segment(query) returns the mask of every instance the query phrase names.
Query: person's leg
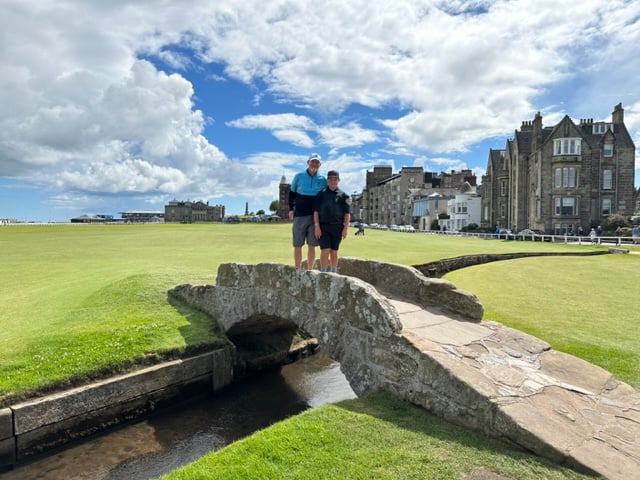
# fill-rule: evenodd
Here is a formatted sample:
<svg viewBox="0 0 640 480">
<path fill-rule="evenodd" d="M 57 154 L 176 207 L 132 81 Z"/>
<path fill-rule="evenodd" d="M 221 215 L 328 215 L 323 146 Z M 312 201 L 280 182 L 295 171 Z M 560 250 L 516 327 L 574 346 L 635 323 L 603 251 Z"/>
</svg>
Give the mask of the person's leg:
<svg viewBox="0 0 640 480">
<path fill-rule="evenodd" d="M 322 248 L 320 252 L 320 272 L 324 272 L 328 271 L 329 262 L 330 250 L 329 248 Z"/>
<path fill-rule="evenodd" d="M 330 271 L 335 273 L 336 271 L 337 273 L 338 255 L 338 250 L 330 249 L 329 253 L 330 255 L 330 265 L 331 263 Z"/>
<path fill-rule="evenodd" d="M 321 231 L 321 236 L 317 240 L 320 250 L 320 271 L 324 272 L 328 271 L 329 263 L 330 236 L 329 233 L 330 233 L 323 224 L 320 225 Z"/>
<path fill-rule="evenodd" d="M 337 225 L 332 227 L 332 231 L 329 256 L 330 254 L 330 272 L 337 272 L 338 256 L 338 250 L 341 242 L 342 236 L 342 225 Z"/>
<path fill-rule="evenodd" d="M 304 226 L 304 240 L 307 245 L 307 270 L 313 270 L 315 265 L 316 253 L 316 248 L 319 244 L 317 239 L 315 237 L 315 231 L 314 224 L 312 216 L 304 217 L 305 221 Z"/>
<path fill-rule="evenodd" d="M 313 270 L 315 262 L 316 254 L 316 247 L 313 245 L 308 245 L 307 256 L 307 269 L 309 270 Z"/>
<path fill-rule="evenodd" d="M 294 257 L 294 264 L 297 269 L 301 268 L 302 252 L 302 247 L 295 246 L 293 247 Z"/>
<path fill-rule="evenodd" d="M 308 230 L 309 223 L 313 223 L 311 216 L 298 216 L 293 219 L 292 229 L 294 261 L 295 268 L 301 268 L 302 256 L 302 249 L 306 242 L 309 245 L 316 245 L 316 240 L 309 237 Z"/>
</svg>

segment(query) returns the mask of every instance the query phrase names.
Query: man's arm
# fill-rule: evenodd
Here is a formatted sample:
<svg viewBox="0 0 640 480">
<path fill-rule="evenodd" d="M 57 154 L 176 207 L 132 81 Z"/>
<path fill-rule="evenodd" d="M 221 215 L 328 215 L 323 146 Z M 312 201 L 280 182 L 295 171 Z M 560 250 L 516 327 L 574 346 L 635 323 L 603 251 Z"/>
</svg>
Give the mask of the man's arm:
<svg viewBox="0 0 640 480">
<path fill-rule="evenodd" d="M 346 214 L 345 212 L 343 219 L 343 223 L 342 238 L 346 238 L 346 237 L 348 233 L 348 229 L 350 221 L 350 214 L 348 211 Z"/>
<path fill-rule="evenodd" d="M 314 210 L 313 214 L 314 230 L 314 235 L 318 240 L 321 236 L 321 231 L 319 221 L 319 214 L 317 210 Z"/>
<path fill-rule="evenodd" d="M 289 219 L 293 219 L 294 210 L 295 206 L 295 198 L 296 194 L 292 189 L 289 193 L 289 197 L 288 201 L 289 207 Z"/>
<path fill-rule="evenodd" d="M 343 223 L 342 238 L 346 238 L 350 221 L 350 210 L 351 200 L 350 196 L 345 194 L 344 203 L 343 207 L 344 209 Z"/>
</svg>

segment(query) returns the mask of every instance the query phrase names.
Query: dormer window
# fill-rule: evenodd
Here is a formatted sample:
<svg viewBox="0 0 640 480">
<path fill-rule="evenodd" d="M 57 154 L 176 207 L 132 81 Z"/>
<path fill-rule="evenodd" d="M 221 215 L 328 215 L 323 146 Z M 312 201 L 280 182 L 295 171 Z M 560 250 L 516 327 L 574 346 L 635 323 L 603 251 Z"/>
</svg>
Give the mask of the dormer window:
<svg viewBox="0 0 640 480">
<path fill-rule="evenodd" d="M 581 155 L 581 138 L 560 138 L 554 140 L 553 155 Z"/>
<path fill-rule="evenodd" d="M 606 132 L 607 128 L 607 124 L 605 123 L 595 123 L 594 125 L 593 123 L 593 128 L 592 133 L 595 134 L 603 134 Z"/>
</svg>

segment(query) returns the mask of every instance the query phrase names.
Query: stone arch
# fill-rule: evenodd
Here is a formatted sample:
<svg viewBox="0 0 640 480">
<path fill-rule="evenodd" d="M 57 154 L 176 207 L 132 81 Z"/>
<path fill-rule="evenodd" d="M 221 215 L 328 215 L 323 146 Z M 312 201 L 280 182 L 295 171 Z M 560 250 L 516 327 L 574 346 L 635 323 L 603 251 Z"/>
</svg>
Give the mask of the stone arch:
<svg viewBox="0 0 640 480">
<path fill-rule="evenodd" d="M 292 324 L 296 325 L 316 338 L 328 355 L 340 362 L 342 370 L 355 392 L 359 394 L 376 387 L 377 365 L 370 346 L 398 334 L 402 328 L 397 312 L 385 297 L 379 293 L 369 284 L 357 278 L 296 269 L 290 266 L 272 263 L 252 265 L 230 263 L 220 265 L 215 285 L 179 285 L 169 292 L 171 297 L 179 299 L 211 315 L 225 332 L 243 331 L 257 333 Z"/>
</svg>

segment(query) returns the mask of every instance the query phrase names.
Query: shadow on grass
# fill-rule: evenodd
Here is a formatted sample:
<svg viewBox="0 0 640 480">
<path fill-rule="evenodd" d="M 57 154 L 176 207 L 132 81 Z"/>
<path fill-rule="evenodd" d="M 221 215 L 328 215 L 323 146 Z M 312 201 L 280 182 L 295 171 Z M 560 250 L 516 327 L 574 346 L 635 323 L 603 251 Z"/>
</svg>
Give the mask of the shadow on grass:
<svg viewBox="0 0 640 480">
<path fill-rule="evenodd" d="M 183 356 L 194 355 L 220 348 L 227 345 L 228 341 L 215 320 L 205 313 L 199 310 L 172 298 L 168 297 L 167 299 L 170 306 L 175 309 L 178 314 L 186 320 L 189 324 L 179 327 L 179 331 L 184 340 Z"/>
<path fill-rule="evenodd" d="M 559 465 L 545 458 L 541 457 L 514 444 L 490 437 L 480 432 L 469 430 L 454 424 L 434 415 L 420 407 L 404 401 L 399 400 L 389 394 L 381 392 L 372 392 L 356 399 L 339 402 L 336 406 L 352 412 L 371 416 L 394 425 L 399 428 L 421 435 L 426 435 L 446 444 L 456 444 L 468 449 L 492 455 L 500 455 L 511 459 L 517 462 L 526 461 L 533 461 L 546 468 L 560 472 L 570 470 L 583 478 L 603 478 L 590 471 L 581 471 L 565 465 Z"/>
</svg>

